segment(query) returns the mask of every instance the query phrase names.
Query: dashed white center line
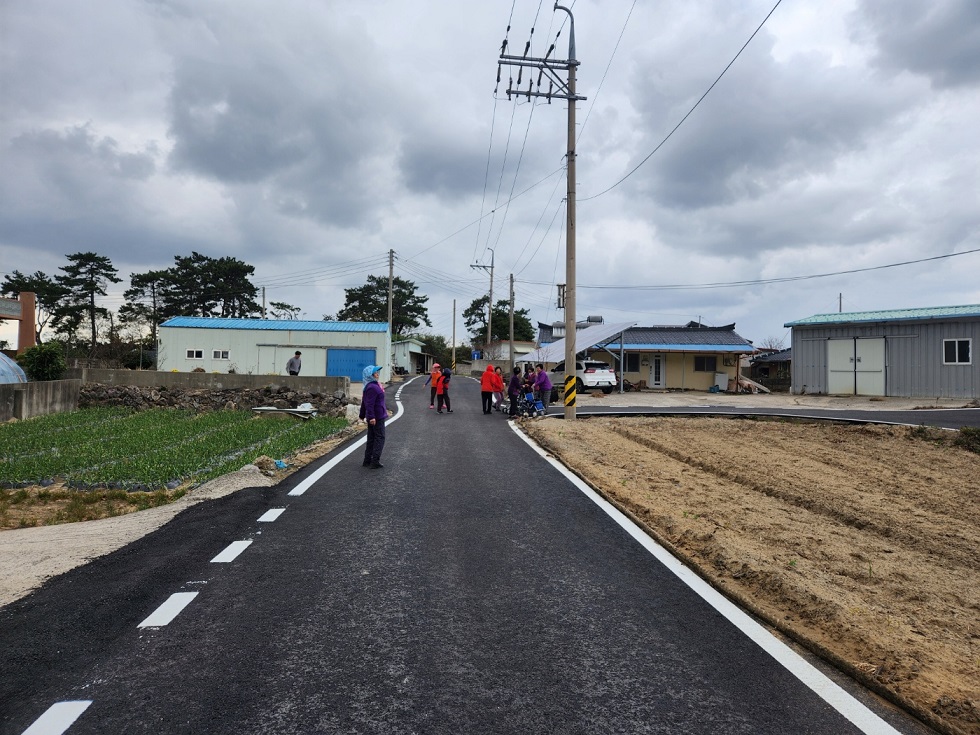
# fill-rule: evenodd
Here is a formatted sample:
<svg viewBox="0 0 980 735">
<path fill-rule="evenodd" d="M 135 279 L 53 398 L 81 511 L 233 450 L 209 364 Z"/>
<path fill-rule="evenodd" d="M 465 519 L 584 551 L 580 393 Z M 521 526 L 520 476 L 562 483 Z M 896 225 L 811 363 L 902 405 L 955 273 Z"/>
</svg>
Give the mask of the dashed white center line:
<svg viewBox="0 0 980 735">
<path fill-rule="evenodd" d="M 137 626 L 141 628 L 146 627 L 160 627 L 168 625 L 199 593 L 197 592 L 182 592 L 174 594 L 146 619 Z"/>
<path fill-rule="evenodd" d="M 92 701 L 72 701 L 60 702 L 53 705 L 26 730 L 22 735 L 62 735 L 92 703 Z"/>
<path fill-rule="evenodd" d="M 252 540 L 245 540 L 243 541 L 237 541 L 232 543 L 218 555 L 211 560 L 211 563 L 225 563 L 233 561 L 239 555 L 252 543 Z"/>
<path fill-rule="evenodd" d="M 258 518 L 258 522 L 272 522 L 278 519 L 278 518 L 285 510 L 285 508 L 280 508 L 278 509 L 273 509 L 269 510 L 260 517 Z"/>
</svg>

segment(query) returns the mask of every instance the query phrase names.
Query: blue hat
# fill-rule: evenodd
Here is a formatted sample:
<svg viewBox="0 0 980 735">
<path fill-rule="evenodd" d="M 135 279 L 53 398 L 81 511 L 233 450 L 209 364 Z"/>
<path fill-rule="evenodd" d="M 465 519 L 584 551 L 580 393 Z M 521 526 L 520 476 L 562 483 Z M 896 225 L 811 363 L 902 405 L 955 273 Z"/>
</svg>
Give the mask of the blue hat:
<svg viewBox="0 0 980 735">
<path fill-rule="evenodd" d="M 363 369 L 362 374 L 364 383 L 373 381 L 373 374 L 382 370 L 382 366 L 369 365 Z"/>
</svg>

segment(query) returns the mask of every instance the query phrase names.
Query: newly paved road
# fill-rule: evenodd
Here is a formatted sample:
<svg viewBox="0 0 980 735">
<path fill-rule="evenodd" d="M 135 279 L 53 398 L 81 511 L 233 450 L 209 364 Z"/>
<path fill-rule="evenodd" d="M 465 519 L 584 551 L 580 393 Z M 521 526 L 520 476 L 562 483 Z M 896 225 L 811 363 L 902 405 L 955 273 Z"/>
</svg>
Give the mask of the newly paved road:
<svg viewBox="0 0 980 735">
<path fill-rule="evenodd" d="M 575 733 L 813 733 L 926 733 L 924 728 L 885 707 L 870 711 L 725 602 L 537 453 L 498 414 L 483 416 L 475 381 L 456 379 L 453 415 L 427 410 L 427 391 L 418 380 L 402 387 L 403 413 L 390 424 L 382 471 L 362 468 L 359 447 L 347 457 L 341 449 L 275 488 L 251 489 L 192 508 L 140 541 L 51 581 L 37 592 L 0 610 L 0 733 Z"/>
</svg>

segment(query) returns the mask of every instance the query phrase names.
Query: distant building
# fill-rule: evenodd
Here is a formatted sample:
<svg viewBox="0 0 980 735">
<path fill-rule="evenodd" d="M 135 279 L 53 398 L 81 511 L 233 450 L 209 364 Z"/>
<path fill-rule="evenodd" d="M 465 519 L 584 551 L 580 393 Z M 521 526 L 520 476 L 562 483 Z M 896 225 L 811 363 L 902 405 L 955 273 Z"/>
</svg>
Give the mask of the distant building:
<svg viewBox="0 0 980 735">
<path fill-rule="evenodd" d="M 753 344 L 736 333 L 734 324 L 718 327 L 705 326 L 695 321 L 685 325 L 644 327 L 630 326 L 613 334 L 604 334 L 601 342 L 579 350 L 579 355 L 606 362 L 630 381 L 650 388 L 707 390 L 716 385 L 726 390 L 729 380 L 739 376 L 739 356 L 754 353 Z M 542 347 L 564 337 L 564 323 L 550 325 L 539 323 L 539 341 Z M 585 329 L 594 330 L 603 323 L 600 317 L 592 317 L 576 326 L 580 335 Z M 582 348 L 581 339 L 575 346 Z"/>
<path fill-rule="evenodd" d="M 392 364 L 394 373 L 404 375 L 414 375 L 428 372 L 432 363 L 432 357 L 424 351 L 425 343 L 412 337 L 392 342 Z"/>
<path fill-rule="evenodd" d="M 784 324 L 792 329 L 792 393 L 912 397 L 980 398 L 980 363 L 975 354 L 976 345 L 980 343 L 980 305 L 957 306 L 844 313 L 820 314 Z"/>
<path fill-rule="evenodd" d="M 390 363 L 391 345 L 387 322 L 346 322 L 174 317 L 159 326 L 157 370 L 187 372 L 200 368 L 207 372 L 284 375 L 287 360 L 297 351 L 302 352 L 301 376 L 348 376 L 352 382 L 361 382 L 363 368 L 370 364 L 382 365 L 382 380 L 389 379 L 393 368 Z"/>
</svg>

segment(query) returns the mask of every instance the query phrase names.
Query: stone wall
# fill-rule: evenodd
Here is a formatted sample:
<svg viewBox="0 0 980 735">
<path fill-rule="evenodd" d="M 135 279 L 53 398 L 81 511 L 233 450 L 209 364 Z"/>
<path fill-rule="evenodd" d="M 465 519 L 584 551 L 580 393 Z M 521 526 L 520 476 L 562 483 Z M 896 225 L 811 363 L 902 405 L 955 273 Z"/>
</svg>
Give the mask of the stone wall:
<svg viewBox="0 0 980 735">
<path fill-rule="evenodd" d="M 342 389 L 350 394 L 350 380 L 346 377 L 257 375 L 220 373 L 185 373 L 175 372 L 80 368 L 69 370 L 66 377 L 81 380 L 83 384 L 92 383 L 121 386 L 140 386 L 149 388 L 226 390 L 231 389 L 286 389 L 299 393 L 303 392 L 326 395 Z"/>
<path fill-rule="evenodd" d="M 156 407 L 170 407 L 201 412 L 224 409 L 248 410 L 255 407 L 270 406 L 278 408 L 295 408 L 304 403 L 310 403 L 322 415 L 345 417 L 347 412 L 347 404 L 358 400 L 349 398 L 345 390 L 337 390 L 329 394 L 291 390 L 287 386 L 256 388 L 190 389 L 171 387 L 148 387 L 89 383 L 82 386 L 79 398 L 79 407 L 84 408 L 100 406 L 122 406 L 141 410 Z"/>
</svg>

